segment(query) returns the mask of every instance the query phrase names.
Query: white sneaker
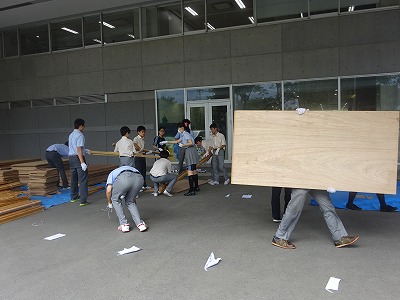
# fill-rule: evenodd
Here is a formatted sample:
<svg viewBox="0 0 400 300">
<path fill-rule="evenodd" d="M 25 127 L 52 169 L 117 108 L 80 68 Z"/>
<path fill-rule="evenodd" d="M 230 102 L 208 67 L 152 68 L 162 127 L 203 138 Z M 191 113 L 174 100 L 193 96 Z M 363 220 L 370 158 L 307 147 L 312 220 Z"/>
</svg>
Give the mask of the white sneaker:
<svg viewBox="0 0 400 300">
<path fill-rule="evenodd" d="M 213 185 L 215 185 L 215 181 L 212 180 L 208 182 L 208 184 Z"/>
<path fill-rule="evenodd" d="M 164 190 L 163 194 L 168 196 L 171 197 L 173 196 L 171 193 L 166 190 Z"/>
<path fill-rule="evenodd" d="M 220 184 L 219 181 L 214 181 L 214 185 L 219 185 Z"/>
<path fill-rule="evenodd" d="M 228 185 L 230 183 L 230 179 L 228 177 L 228 179 L 224 181 L 224 185 Z"/>
<path fill-rule="evenodd" d="M 118 229 L 120 231 L 124 232 L 128 232 L 130 231 L 129 224 L 123 224 L 119 226 Z"/>
<path fill-rule="evenodd" d="M 139 194 L 135 196 L 135 199 L 138 199 L 139 198 Z"/>
<path fill-rule="evenodd" d="M 148 229 L 147 225 L 143 222 L 137 225 L 137 226 L 140 231 L 141 232 L 146 231 Z"/>
<path fill-rule="evenodd" d="M 154 192 L 153 194 L 156 198 L 159 194 L 158 190 L 157 192 Z"/>
<path fill-rule="evenodd" d="M 152 188 L 149 186 L 143 186 L 142 189 L 144 190 L 148 190 Z"/>
</svg>

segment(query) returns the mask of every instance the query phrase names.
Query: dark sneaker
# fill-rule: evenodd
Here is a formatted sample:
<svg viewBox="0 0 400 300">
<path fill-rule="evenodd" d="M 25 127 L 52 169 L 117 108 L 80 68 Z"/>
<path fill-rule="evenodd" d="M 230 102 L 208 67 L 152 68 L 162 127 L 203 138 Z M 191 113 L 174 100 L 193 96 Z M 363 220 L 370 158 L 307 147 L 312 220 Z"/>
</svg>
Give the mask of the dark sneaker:
<svg viewBox="0 0 400 300">
<path fill-rule="evenodd" d="M 78 199 L 71 199 L 70 202 L 72 203 L 74 203 L 80 200 Z"/>
<path fill-rule="evenodd" d="M 184 196 L 194 196 L 197 194 L 193 191 L 190 191 L 186 193 L 185 192 Z"/>
<path fill-rule="evenodd" d="M 359 238 L 359 236 L 344 236 L 339 240 L 334 242 L 335 246 L 338 248 L 344 247 L 355 243 Z"/>
<path fill-rule="evenodd" d="M 351 204 L 347 203 L 346 206 L 347 209 L 361 211 L 359 210 L 363 210 L 363 209 L 354 204 Z"/>
<path fill-rule="evenodd" d="M 395 212 L 397 209 L 397 207 L 393 207 L 389 205 L 384 206 L 382 207 L 381 205 L 380 211 L 383 212 Z"/>
<path fill-rule="evenodd" d="M 90 203 L 86 202 L 82 202 L 84 203 L 80 203 L 80 207 L 86 206 Z"/>
<path fill-rule="evenodd" d="M 296 248 L 294 244 L 290 243 L 288 240 L 280 239 L 275 236 L 274 236 L 272 240 L 272 245 L 285 249 L 294 249 Z"/>
</svg>

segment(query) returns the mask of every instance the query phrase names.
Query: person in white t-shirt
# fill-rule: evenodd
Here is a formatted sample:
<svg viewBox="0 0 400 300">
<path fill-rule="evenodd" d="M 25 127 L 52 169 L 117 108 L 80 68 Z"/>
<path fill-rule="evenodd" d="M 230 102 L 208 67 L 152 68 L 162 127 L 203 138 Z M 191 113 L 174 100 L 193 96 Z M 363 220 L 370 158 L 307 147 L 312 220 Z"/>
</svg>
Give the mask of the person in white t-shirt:
<svg viewBox="0 0 400 300">
<path fill-rule="evenodd" d="M 166 183 L 167 185 L 166 189 L 164 190 L 163 194 L 170 197 L 174 196 L 171 193 L 173 187 L 177 180 L 177 175 L 171 173 L 172 166 L 170 161 L 168 160 L 169 152 L 165 150 L 160 151 L 160 158 L 153 165 L 150 171 L 150 178 L 154 184 L 154 196 L 159 196 L 159 183 Z"/>
<path fill-rule="evenodd" d="M 134 146 L 133 141 L 129 138 L 131 131 L 129 127 L 125 126 L 121 127 L 120 131 L 122 138 L 116 143 L 115 147 L 114 152 L 119 152 L 120 164 L 120 166 L 129 166 L 133 167 L 134 165 L 133 154 Z"/>
</svg>

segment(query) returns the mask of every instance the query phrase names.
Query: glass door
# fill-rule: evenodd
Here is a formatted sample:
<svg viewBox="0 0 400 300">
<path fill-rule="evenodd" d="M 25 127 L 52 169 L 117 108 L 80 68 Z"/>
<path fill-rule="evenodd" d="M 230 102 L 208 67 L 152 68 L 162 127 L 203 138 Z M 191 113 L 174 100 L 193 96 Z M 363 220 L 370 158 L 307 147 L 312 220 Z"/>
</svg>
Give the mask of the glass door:
<svg viewBox="0 0 400 300">
<path fill-rule="evenodd" d="M 200 136 L 204 139 L 211 139 L 211 134 L 209 126 L 213 123 L 217 124 L 220 132 L 224 134 L 227 144 L 227 150 L 225 153 L 225 158 L 229 163 L 231 160 L 232 142 L 232 132 L 231 109 L 231 105 L 229 100 L 223 100 L 219 101 L 215 101 L 211 103 L 208 101 L 199 101 L 187 102 L 187 111 L 186 115 L 191 122 L 191 127 L 195 137 Z"/>
</svg>

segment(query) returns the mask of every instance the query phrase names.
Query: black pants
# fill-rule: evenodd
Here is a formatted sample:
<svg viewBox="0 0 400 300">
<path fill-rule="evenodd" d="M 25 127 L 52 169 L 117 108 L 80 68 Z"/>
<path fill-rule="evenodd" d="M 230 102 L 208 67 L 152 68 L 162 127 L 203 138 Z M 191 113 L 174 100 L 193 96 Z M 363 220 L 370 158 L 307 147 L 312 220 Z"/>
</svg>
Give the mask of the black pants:
<svg viewBox="0 0 400 300">
<path fill-rule="evenodd" d="M 143 186 L 147 186 L 146 179 L 146 158 L 142 157 L 134 157 L 134 164 L 136 169 L 140 172 L 143 177 L 144 181 Z"/>
<path fill-rule="evenodd" d="M 61 156 L 57 151 L 46 151 L 46 155 L 45 156 L 50 166 L 57 169 L 62 181 L 62 187 L 68 187 L 68 182 L 64 166 Z"/>
<path fill-rule="evenodd" d="M 272 214 L 273 219 L 280 220 L 281 218 L 280 203 L 280 199 L 281 191 L 283 188 L 285 193 L 284 195 L 284 199 L 285 201 L 284 212 L 291 198 L 291 188 L 272 187 L 272 196 L 271 200 Z"/>
</svg>

